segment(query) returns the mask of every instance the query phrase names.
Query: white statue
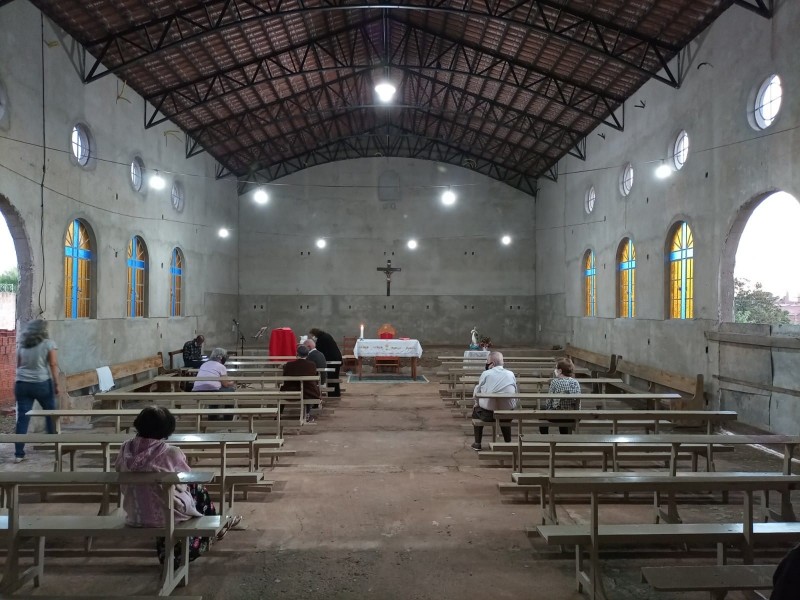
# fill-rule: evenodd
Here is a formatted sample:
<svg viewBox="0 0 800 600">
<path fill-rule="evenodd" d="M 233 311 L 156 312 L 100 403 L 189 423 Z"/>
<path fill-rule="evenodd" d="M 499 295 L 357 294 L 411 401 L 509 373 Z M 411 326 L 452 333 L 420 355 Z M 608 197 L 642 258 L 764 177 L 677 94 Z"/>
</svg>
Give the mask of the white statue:
<svg viewBox="0 0 800 600">
<path fill-rule="evenodd" d="M 471 346 L 474 347 L 478 347 L 478 332 L 476 327 L 472 327 L 474 328 L 471 331 Z"/>
</svg>

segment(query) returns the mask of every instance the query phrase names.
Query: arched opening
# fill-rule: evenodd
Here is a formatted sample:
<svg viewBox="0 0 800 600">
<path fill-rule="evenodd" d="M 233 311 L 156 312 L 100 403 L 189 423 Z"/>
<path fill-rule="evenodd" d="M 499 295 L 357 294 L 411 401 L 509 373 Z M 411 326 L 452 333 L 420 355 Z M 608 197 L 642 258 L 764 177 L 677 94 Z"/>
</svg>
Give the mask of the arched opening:
<svg viewBox="0 0 800 600">
<path fill-rule="evenodd" d="M 761 195 L 749 201 L 737 214 L 723 252 L 720 279 L 720 320 L 726 322 L 741 322 L 775 324 L 792 322 L 800 324 L 800 273 L 791 266 L 800 252 L 800 236 L 796 235 L 800 227 L 800 202 L 792 195 L 781 191 Z"/>
<path fill-rule="evenodd" d="M 0 195 L 0 269 L 0 406 L 12 406 L 14 402 L 13 390 L 16 364 L 15 349 L 17 324 L 27 322 L 33 318 L 32 294 L 33 278 L 32 257 L 29 243 L 21 216 L 5 196 Z"/>
</svg>

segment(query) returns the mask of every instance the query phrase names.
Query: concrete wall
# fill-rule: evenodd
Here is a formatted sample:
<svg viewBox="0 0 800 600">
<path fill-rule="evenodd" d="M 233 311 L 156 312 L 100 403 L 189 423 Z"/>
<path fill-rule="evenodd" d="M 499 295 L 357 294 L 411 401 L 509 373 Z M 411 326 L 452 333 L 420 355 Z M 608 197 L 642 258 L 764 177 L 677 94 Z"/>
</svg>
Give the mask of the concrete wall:
<svg viewBox="0 0 800 600">
<path fill-rule="evenodd" d="M 499 344 L 519 343 L 533 339 L 534 242 L 534 199 L 503 184 L 461 168 L 413 159 L 370 158 L 328 164 L 301 171 L 266 187 L 272 199 L 266 206 L 255 205 L 250 194 L 240 197 L 240 311 L 244 333 L 251 335 L 261 326 L 290 326 L 300 335 L 316 325 L 338 337 L 358 334 L 359 323 L 365 323 L 365 336 L 375 336 L 377 328 L 386 321 L 397 328 L 400 335 L 437 343 L 469 342 L 469 333 L 473 326 Z M 387 298 L 384 274 L 375 270 L 388 260 L 403 270 L 392 277 L 391 297 Z M 397 185 L 387 192 L 392 200 L 379 200 L 378 182 L 393 178 L 397 174 Z M 459 198 L 453 207 L 442 206 L 439 195 L 450 185 Z M 510 247 L 499 244 L 503 233 L 513 237 Z M 323 251 L 313 245 L 319 236 L 328 240 Z M 405 244 L 412 236 L 420 245 L 411 252 Z"/>
<path fill-rule="evenodd" d="M 570 157 L 560 161 L 558 182 L 540 181 L 536 218 L 537 226 L 537 319 L 542 328 L 539 343 L 571 342 L 594 351 L 621 354 L 630 360 L 687 374 L 705 373 L 711 404 L 741 410 L 745 421 L 768 429 L 796 431 L 800 421 L 798 397 L 778 397 L 771 390 L 749 387 L 739 393 L 721 389 L 716 376 L 742 378 L 756 385 L 800 389 L 800 374 L 796 370 L 797 350 L 739 345 L 723 348 L 706 340 L 706 332 L 719 330 L 723 304 L 732 302 L 732 258 L 738 238 L 726 243 L 738 220 L 742 223 L 748 211 L 771 191 L 784 190 L 800 198 L 800 171 L 794 167 L 800 140 L 800 64 L 796 59 L 800 46 L 794 25 L 800 21 L 800 2 L 777 1 L 775 18 L 768 21 L 734 5 L 683 54 L 684 83 L 677 91 L 655 81 L 645 85 L 626 103 L 624 133 L 602 125 L 588 137 L 586 163 Z M 665 320 L 666 239 L 672 223 L 686 219 L 695 233 L 695 319 L 688 321 Z M 621 239 L 632 236 L 637 250 L 637 318 L 630 320 L 616 318 L 615 255 Z M 757 131 L 749 124 L 748 111 L 760 83 L 773 72 L 783 78 L 783 106 L 774 124 L 764 131 Z M 653 171 L 683 128 L 690 134 L 691 148 L 686 166 L 667 180 L 655 179 Z M 581 268 L 584 252 L 590 248 L 596 252 L 598 317 L 583 317 Z M 636 171 L 631 195 L 623 198 L 617 181 L 625 163 L 632 162 Z M 598 191 L 595 211 L 589 216 L 584 211 L 584 195 L 590 184 Z M 752 328 L 733 324 L 722 327 L 727 332 L 753 333 Z M 788 335 L 789 327 L 775 333 L 761 326 L 756 333 L 763 335 Z M 791 263 L 793 257 L 776 257 Z M 645 109 L 635 107 L 644 100 Z"/>
<path fill-rule="evenodd" d="M 0 7 L 0 83 L 8 99 L 7 114 L 0 119 L 0 206 L 15 239 L 22 281 L 18 317 L 22 322 L 40 314 L 51 322 L 51 334 L 59 345 L 61 368 L 68 373 L 177 348 L 197 332 L 204 332 L 210 344 L 234 343 L 228 324 L 237 304 L 238 267 L 236 233 L 225 241 L 216 237 L 219 224 L 235 224 L 238 219 L 235 182 L 214 180 L 214 162 L 207 154 L 185 160 L 183 137 L 171 123 L 145 131 L 142 124 L 143 100 L 112 76 L 84 86 L 75 66 L 80 55 L 75 42 L 45 20 L 42 34 L 39 12 L 29 3 L 15 2 Z M 64 320 L 63 238 L 69 222 L 78 216 L 90 224 L 97 242 L 96 319 Z M 131 235 L 142 235 L 149 250 L 149 318 L 126 319 L 126 248 Z M 169 263 L 172 247 L 181 246 L 186 258 L 184 317 L 169 319 Z M 129 182 L 129 164 L 136 154 L 143 158 L 146 168 L 162 170 L 170 182 L 166 190 L 135 192 Z M 93 156 L 86 168 L 77 167 L 70 159 L 69 144 L 72 125 L 85 122 L 91 132 Z M 186 194 L 186 208 L 180 213 L 171 208 L 170 188 L 173 177 L 182 183 Z"/>
</svg>

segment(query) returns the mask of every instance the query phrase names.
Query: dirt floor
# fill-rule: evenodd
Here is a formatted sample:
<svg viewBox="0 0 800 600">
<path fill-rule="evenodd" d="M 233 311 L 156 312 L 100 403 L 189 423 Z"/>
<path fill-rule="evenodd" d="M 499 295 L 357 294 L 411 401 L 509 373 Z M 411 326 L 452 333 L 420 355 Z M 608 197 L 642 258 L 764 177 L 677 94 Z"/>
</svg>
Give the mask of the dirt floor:
<svg viewBox="0 0 800 600">
<path fill-rule="evenodd" d="M 333 414 L 287 439 L 286 448 L 297 449 L 297 457 L 283 460 L 265 476 L 277 482 L 273 493 L 256 493 L 236 505 L 248 529 L 231 532 L 193 565 L 190 584 L 173 595 L 200 595 L 207 600 L 243 600 L 269 598 L 314 600 L 375 598 L 382 600 L 515 599 L 576 599 L 585 597 L 575 591 L 573 553 L 561 553 L 526 535 L 525 528 L 539 522 L 539 506 L 520 497 L 499 495 L 495 483 L 510 480 L 509 468 L 482 466 L 461 427 L 465 422 L 442 404 L 436 383 L 349 383 Z M 158 562 L 147 553 L 134 559 L 48 557 L 43 586 L 37 590 L 26 587 L 21 591 L 34 597 L 83 594 L 106 597 L 153 593 L 158 584 Z M 703 594 L 657 594 L 639 581 L 642 565 L 714 563 L 711 551 L 694 551 L 689 556 L 674 548 L 672 554 L 620 550 L 605 560 L 605 586 L 613 599 L 701 599 Z M 738 518 L 741 504 L 724 505 L 707 497 L 680 507 L 685 522 Z M 747 448 L 718 461 L 718 470 L 780 470 L 780 460 Z M 648 522 L 652 510 L 650 498 L 635 503 L 602 505 L 601 516 L 609 521 Z M 51 452 L 30 450 L 26 462 L 15 466 L 10 446 L 0 447 L 0 469 L 51 469 Z M 96 512 L 97 505 L 26 504 L 30 512 Z M 559 508 L 562 522 L 586 522 L 588 507 L 582 503 Z M 75 547 L 76 541 L 48 541 L 48 549 Z M 757 557 L 764 562 L 778 562 L 781 551 Z M 431 369 L 424 372 L 435 381 Z"/>
</svg>

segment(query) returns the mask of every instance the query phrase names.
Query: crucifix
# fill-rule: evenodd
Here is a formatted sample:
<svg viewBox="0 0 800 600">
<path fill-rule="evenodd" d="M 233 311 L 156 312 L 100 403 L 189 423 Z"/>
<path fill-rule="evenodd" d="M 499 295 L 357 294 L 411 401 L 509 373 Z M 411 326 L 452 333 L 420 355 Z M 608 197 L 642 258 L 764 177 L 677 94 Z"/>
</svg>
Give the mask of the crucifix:
<svg viewBox="0 0 800 600">
<path fill-rule="evenodd" d="M 401 268 L 391 267 L 391 260 L 387 260 L 386 267 L 379 267 L 375 270 L 381 271 L 385 274 L 386 278 L 386 293 L 387 297 L 390 296 L 390 291 L 391 279 L 392 273 L 401 271 Z"/>
</svg>

